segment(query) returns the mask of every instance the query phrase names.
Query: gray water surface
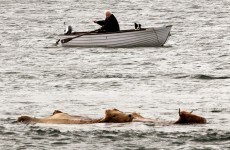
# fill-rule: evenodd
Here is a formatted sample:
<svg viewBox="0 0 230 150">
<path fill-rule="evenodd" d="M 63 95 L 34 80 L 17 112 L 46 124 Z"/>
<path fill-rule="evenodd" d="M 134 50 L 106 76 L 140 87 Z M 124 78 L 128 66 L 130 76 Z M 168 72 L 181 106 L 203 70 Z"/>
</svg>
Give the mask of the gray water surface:
<svg viewBox="0 0 230 150">
<path fill-rule="evenodd" d="M 120 149 L 222 149 L 230 149 L 230 50 L 230 0 L 219 1 L 213 0 L 186 1 L 180 0 L 125 0 L 121 1 L 115 0 L 49 0 L 0 0 L 0 65 L 0 100 L 1 104 L 0 115 L 0 149 Z M 110 9 L 118 19 L 121 29 L 134 29 L 134 22 L 141 23 L 143 27 L 150 27 L 166 25 L 173 25 L 170 39 L 164 47 L 114 48 L 70 48 L 54 47 L 57 35 L 62 33 L 65 28 L 64 23 L 72 25 L 75 31 L 91 31 L 100 27 L 92 22 L 94 20 L 103 19 L 105 9 Z M 57 125 L 35 124 L 27 125 L 15 122 L 20 115 L 27 115 L 40 117 L 50 115 L 55 108 L 74 115 L 85 115 L 95 118 L 103 116 L 105 108 L 115 108 L 129 112 L 135 111 L 140 112 L 144 117 L 157 118 L 168 121 L 176 121 L 178 117 L 178 109 L 189 110 L 208 119 L 208 123 L 203 125 L 189 125 L 185 126 L 177 125 L 168 126 L 145 123 L 75 125 Z"/>
</svg>

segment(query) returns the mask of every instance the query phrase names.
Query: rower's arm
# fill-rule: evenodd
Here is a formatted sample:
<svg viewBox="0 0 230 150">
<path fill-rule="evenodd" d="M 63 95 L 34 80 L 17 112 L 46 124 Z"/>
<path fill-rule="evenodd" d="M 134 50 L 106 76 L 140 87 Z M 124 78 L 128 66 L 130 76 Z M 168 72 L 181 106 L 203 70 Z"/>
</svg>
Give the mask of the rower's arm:
<svg viewBox="0 0 230 150">
<path fill-rule="evenodd" d="M 96 21 L 96 23 L 102 26 L 105 25 L 105 20 L 99 20 L 101 21 Z"/>
</svg>

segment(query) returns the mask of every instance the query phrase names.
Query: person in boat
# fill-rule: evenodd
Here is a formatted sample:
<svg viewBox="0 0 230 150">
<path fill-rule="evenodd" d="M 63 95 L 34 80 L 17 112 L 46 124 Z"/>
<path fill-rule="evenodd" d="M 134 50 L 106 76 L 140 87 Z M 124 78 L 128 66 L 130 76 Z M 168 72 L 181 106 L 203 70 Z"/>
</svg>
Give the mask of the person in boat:
<svg viewBox="0 0 230 150">
<path fill-rule="evenodd" d="M 105 20 L 95 21 L 93 22 L 96 23 L 102 26 L 98 31 L 99 32 L 115 32 L 120 31 L 120 29 L 119 24 L 116 18 L 111 12 L 112 11 L 106 10 L 105 13 L 106 17 Z"/>
</svg>

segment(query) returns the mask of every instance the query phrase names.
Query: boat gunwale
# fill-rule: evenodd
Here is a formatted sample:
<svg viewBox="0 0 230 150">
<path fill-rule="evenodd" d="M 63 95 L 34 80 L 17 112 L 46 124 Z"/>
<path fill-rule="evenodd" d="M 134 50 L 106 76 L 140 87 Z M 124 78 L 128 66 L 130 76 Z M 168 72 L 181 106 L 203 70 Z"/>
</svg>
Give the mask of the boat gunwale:
<svg viewBox="0 0 230 150">
<path fill-rule="evenodd" d="M 138 30 L 139 29 L 134 29 L 122 30 L 115 32 L 95 32 L 97 31 L 89 33 L 90 32 L 87 32 L 83 31 L 85 32 L 72 32 L 72 33 L 67 35 L 63 34 L 57 35 L 60 36 L 68 36 L 66 37 L 71 36 L 75 36 L 83 34 L 92 35 L 107 35 L 111 34 L 124 33 L 134 32 L 143 31 L 148 31 L 152 29 L 157 31 L 161 29 L 170 28 L 172 27 L 172 25 L 168 25 L 166 26 L 156 27 L 142 28 Z"/>
</svg>

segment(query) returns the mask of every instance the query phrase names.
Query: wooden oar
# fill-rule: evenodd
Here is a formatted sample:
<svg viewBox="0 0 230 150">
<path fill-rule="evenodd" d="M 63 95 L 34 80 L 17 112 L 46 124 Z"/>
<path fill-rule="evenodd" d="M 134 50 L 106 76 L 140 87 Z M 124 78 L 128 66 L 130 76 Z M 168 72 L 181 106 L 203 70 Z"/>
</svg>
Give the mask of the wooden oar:
<svg viewBox="0 0 230 150">
<path fill-rule="evenodd" d="M 88 35 L 89 34 L 97 31 L 99 29 L 92 31 L 81 34 L 71 38 L 62 39 L 61 41 L 60 39 L 56 41 L 55 45 L 57 46 L 60 40 L 63 45 L 63 43 L 66 43 L 76 38 L 80 37 L 84 35 Z"/>
</svg>

